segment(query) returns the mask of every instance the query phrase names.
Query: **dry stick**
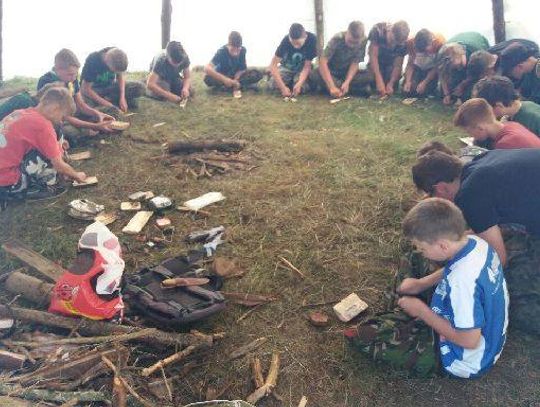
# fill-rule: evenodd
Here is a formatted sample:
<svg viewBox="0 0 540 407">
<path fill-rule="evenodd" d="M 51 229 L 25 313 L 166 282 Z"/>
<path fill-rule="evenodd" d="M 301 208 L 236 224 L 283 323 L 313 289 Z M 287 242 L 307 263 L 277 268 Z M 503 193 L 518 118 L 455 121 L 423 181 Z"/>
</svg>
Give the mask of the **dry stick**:
<svg viewBox="0 0 540 407">
<path fill-rule="evenodd" d="M 296 267 L 289 261 L 283 257 L 279 256 L 278 259 L 290 269 L 295 272 L 303 279 L 305 278 L 305 275 Z"/>
<path fill-rule="evenodd" d="M 259 358 L 254 357 L 251 361 L 251 365 L 253 377 L 254 384 L 256 389 L 262 387 L 264 384 L 264 378 L 263 376 L 261 363 Z"/>
<path fill-rule="evenodd" d="M 261 337 L 256 339 L 248 344 L 243 346 L 232 352 L 231 353 L 228 360 L 232 360 L 237 359 L 256 349 L 266 342 L 267 342 L 267 338 L 263 337 Z"/>
<path fill-rule="evenodd" d="M 307 403 L 308 400 L 306 396 L 302 396 L 302 397 L 298 405 L 298 407 L 306 407 Z"/>
<path fill-rule="evenodd" d="M 166 389 L 168 394 L 169 399 L 172 403 L 173 399 L 172 392 L 166 376 L 163 366 L 161 366 L 161 371 Z"/>
<path fill-rule="evenodd" d="M 236 321 L 237 324 L 246 318 L 263 304 L 260 304 L 250 309 L 239 317 Z"/>
<path fill-rule="evenodd" d="M 190 345 L 185 349 L 170 356 L 164 359 L 159 361 L 153 365 L 147 368 L 143 369 L 142 376 L 147 377 L 149 376 L 161 368 L 181 360 L 198 350 L 199 346 L 194 345 Z"/>
<path fill-rule="evenodd" d="M 111 369 L 115 376 L 119 379 L 121 383 L 127 391 L 145 407 L 154 407 L 154 405 L 144 399 L 137 393 L 135 391 L 127 382 L 124 378 L 120 376 L 116 367 L 106 356 L 102 356 L 103 362 Z"/>
<path fill-rule="evenodd" d="M 113 379 L 113 406 L 116 407 L 126 407 L 127 403 L 126 390 L 121 381 L 119 377 L 115 375 Z"/>
<path fill-rule="evenodd" d="M 79 345 L 88 344 L 128 341 L 145 337 L 152 337 L 158 331 L 154 328 L 147 328 L 132 333 L 116 335 L 93 337 L 85 337 L 62 339 L 45 342 L 4 341 L 4 343 L 8 343 L 13 345 L 34 348 L 56 345 L 77 344 Z"/>
<path fill-rule="evenodd" d="M 264 384 L 247 397 L 246 401 L 251 404 L 255 404 L 261 399 L 271 394 L 276 385 L 279 372 L 280 360 L 279 353 L 273 353 L 269 371 Z"/>
</svg>

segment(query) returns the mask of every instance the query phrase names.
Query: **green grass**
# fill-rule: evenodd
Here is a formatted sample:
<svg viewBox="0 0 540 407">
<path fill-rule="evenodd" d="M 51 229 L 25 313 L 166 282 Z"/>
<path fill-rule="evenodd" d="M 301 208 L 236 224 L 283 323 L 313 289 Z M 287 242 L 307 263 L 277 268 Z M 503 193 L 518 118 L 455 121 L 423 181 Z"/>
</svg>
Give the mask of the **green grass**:
<svg viewBox="0 0 540 407">
<path fill-rule="evenodd" d="M 95 144 L 95 159 L 76 164 L 89 174 L 97 175 L 101 183 L 95 188 L 72 191 L 52 202 L 18 204 L 0 215 L 1 238 L 19 237 L 47 257 L 66 265 L 74 258 L 77 241 L 85 225 L 66 217 L 66 204 L 74 198 L 88 198 L 113 209 L 132 192 L 149 189 L 167 195 L 180 202 L 209 191 L 222 191 L 228 200 L 212 208 L 210 219 L 195 220 L 176 212 L 169 213 L 177 230 L 173 243 L 164 250 L 145 253 L 139 243 L 119 232 L 128 220 L 126 215 L 110 227 L 129 248 L 125 253 L 127 273 L 187 250 L 183 238 L 190 230 L 221 225 L 226 226 L 228 243 L 220 248 L 218 254 L 235 258 L 249 272 L 243 279 L 226 281 L 226 290 L 278 294 L 280 301 L 261 307 L 239 323 L 235 321 L 247 310 L 232 304 L 224 313 L 201 324 L 200 330 L 228 332 L 225 340 L 205 358 L 212 363 L 176 383 L 174 390 L 177 403 L 200 401 L 208 384 L 233 383 L 223 398 L 244 398 L 252 391 L 248 359 L 226 362 L 230 350 L 263 335 L 270 341 L 257 352 L 267 367 L 273 349 L 282 353 L 282 367 L 277 390 L 287 406 L 296 406 L 302 395 L 308 395 L 310 407 L 433 405 L 535 406 L 540 402 L 538 352 L 535 340 L 511 332 L 501 359 L 488 376 L 471 382 L 446 379 L 418 380 L 405 378 L 387 368 L 377 367 L 348 351 L 339 332 L 345 326 L 333 318 L 330 328 L 320 329 L 309 326 L 303 304 L 339 299 L 354 291 L 369 303 L 371 313 L 383 310 L 387 302 L 384 292 L 391 283 L 399 256 L 401 219 L 416 198 L 409 171 L 419 145 L 435 137 L 457 148 L 460 134 L 451 124 L 452 110 L 430 101 L 404 107 L 397 98 L 382 102 L 357 98 L 331 106 L 323 96 L 301 97 L 297 104 L 285 103 L 280 98 L 262 92 L 258 94 L 247 92 L 241 100 L 234 100 L 227 94 L 208 94 L 197 75 L 196 98 L 188 103 L 186 110 L 146 99 L 142 100 L 138 115 L 131 117 L 132 127 L 121 136 L 111 136 L 111 145 Z M 161 153 L 160 146 L 164 141 L 205 138 L 214 139 L 229 137 L 249 141 L 248 151 L 261 157 L 256 170 L 197 180 L 150 158 Z M 307 275 L 305 281 L 277 266 L 277 256 L 285 256 Z M 1 254 L 0 270 L 7 271 L 16 265 Z M 271 397 L 259 406 L 282 406 Z M 151 127 L 158 122 L 168 123 L 160 128 Z M 320 308 L 332 315 L 331 306 Z M 169 348 L 159 356 L 174 352 Z"/>
</svg>

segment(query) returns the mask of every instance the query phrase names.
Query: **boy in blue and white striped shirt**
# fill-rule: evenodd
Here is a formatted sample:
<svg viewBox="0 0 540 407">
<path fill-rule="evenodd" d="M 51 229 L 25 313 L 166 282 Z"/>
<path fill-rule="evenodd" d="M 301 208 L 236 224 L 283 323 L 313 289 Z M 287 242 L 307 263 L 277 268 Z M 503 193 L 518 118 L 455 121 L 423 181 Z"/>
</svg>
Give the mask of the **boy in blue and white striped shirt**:
<svg viewBox="0 0 540 407">
<path fill-rule="evenodd" d="M 497 254 L 485 241 L 478 237 L 466 234 L 466 224 L 460 209 L 449 201 L 438 198 L 431 198 L 418 203 L 406 216 L 403 223 L 404 234 L 422 253 L 426 258 L 436 261 L 446 262 L 446 267 L 420 279 L 410 278 L 405 279 L 398 290 L 402 296 L 397 304 L 410 316 L 420 319 L 439 334 L 439 347 L 442 366 L 451 375 L 464 378 L 470 378 L 482 375 L 498 360 L 505 342 L 508 323 L 508 294 L 501 264 Z M 430 306 L 413 296 L 436 285 Z"/>
</svg>

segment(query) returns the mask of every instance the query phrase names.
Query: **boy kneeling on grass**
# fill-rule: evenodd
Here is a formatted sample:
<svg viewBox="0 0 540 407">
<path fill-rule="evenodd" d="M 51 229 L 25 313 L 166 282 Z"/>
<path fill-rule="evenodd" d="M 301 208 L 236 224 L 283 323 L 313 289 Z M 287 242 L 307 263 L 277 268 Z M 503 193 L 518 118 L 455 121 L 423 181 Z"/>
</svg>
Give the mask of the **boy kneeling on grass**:
<svg viewBox="0 0 540 407">
<path fill-rule="evenodd" d="M 421 278 L 405 278 L 397 290 L 400 297 L 398 304 L 414 321 L 393 314 L 389 317 L 382 315 L 364 325 L 346 330 L 345 334 L 353 345 L 377 359 L 391 363 L 395 367 L 421 374 L 435 373 L 438 360 L 446 373 L 454 377 L 471 378 L 485 374 L 500 357 L 505 341 L 508 322 L 508 294 L 500 260 L 494 249 L 479 237 L 466 234 L 466 224 L 460 209 L 449 201 L 438 198 L 429 198 L 417 204 L 406 216 L 403 223 L 404 234 L 428 260 L 447 263 L 444 268 Z M 430 306 L 415 296 L 435 286 Z M 437 339 L 433 340 L 428 327 L 435 331 Z M 386 323 L 392 317 L 393 323 Z"/>
<path fill-rule="evenodd" d="M 506 121 L 506 122 L 497 121 L 493 109 L 484 98 L 473 98 L 463 103 L 459 108 L 454 117 L 454 125 L 462 128 L 470 135 L 474 138 L 476 144 L 481 145 L 487 148 L 500 149 L 529 148 L 540 148 L 540 138 L 519 123 Z"/>
<path fill-rule="evenodd" d="M 75 112 L 75 103 L 68 89 L 55 87 L 48 90 L 41 99 L 37 107 L 15 111 L 4 119 L 0 124 L 0 201 L 22 198 L 35 199 L 42 199 L 54 196 L 64 192 L 64 188 L 58 185 L 57 173 L 61 174 L 83 183 L 86 177 L 85 172 L 78 172 L 63 160 L 63 151 L 58 141 L 53 125 L 61 124 L 66 118 L 72 116 Z"/>
</svg>

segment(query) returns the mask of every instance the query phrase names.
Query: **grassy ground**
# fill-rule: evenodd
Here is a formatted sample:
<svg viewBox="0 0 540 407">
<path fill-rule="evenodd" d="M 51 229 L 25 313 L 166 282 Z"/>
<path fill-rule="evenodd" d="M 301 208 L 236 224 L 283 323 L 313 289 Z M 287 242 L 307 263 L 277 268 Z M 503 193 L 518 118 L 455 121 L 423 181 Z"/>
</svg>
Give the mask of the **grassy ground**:
<svg viewBox="0 0 540 407">
<path fill-rule="evenodd" d="M 52 202 L 16 205 L 0 215 L 1 238 L 18 237 L 48 257 L 66 265 L 74 258 L 76 243 L 85 225 L 66 217 L 66 203 L 75 198 L 87 198 L 115 209 L 130 192 L 149 189 L 169 196 L 180 202 L 209 191 L 222 191 L 228 200 L 212 209 L 210 219 L 195 221 L 179 213 L 170 213 L 176 228 L 175 242 L 165 250 L 145 253 L 137 242 L 120 234 L 127 217 L 110 226 L 126 245 L 127 272 L 187 250 L 182 238 L 191 230 L 223 224 L 227 229 L 227 244 L 219 248 L 220 254 L 236 258 L 249 272 L 242 280 L 227 281 L 226 289 L 246 292 L 279 294 L 279 301 L 259 308 L 240 322 L 236 320 L 247 310 L 232 304 L 227 311 L 198 327 L 202 330 L 227 331 L 227 337 L 208 359 L 211 363 L 176 383 L 175 393 L 178 404 L 202 400 L 206 386 L 232 383 L 223 398 L 244 398 L 251 390 L 248 359 L 225 362 L 228 351 L 263 335 L 270 341 L 258 351 L 266 367 L 273 349 L 282 352 L 282 368 L 277 389 L 284 400 L 283 404 L 269 397 L 260 406 L 296 406 L 302 395 L 307 395 L 313 407 L 428 405 L 540 406 L 540 375 L 538 342 L 511 331 L 503 356 L 488 376 L 471 382 L 446 379 L 419 380 L 402 377 L 389 369 L 375 366 L 347 350 L 339 331 L 345 326 L 334 319 L 329 328 L 312 328 L 307 322 L 302 302 L 315 303 L 342 298 L 354 291 L 369 303 L 371 313 L 383 310 L 388 301 L 383 293 L 392 280 L 399 255 L 400 221 L 415 198 L 409 170 L 417 148 L 425 141 L 436 137 L 457 148 L 459 132 L 451 126 L 451 110 L 429 101 L 406 107 L 397 98 L 383 102 L 356 98 L 333 106 L 322 96 L 300 98 L 297 104 L 285 103 L 278 97 L 247 92 L 242 100 L 234 100 L 228 95 L 208 95 L 197 76 L 197 95 L 184 112 L 177 107 L 143 99 L 138 114 L 131 118 L 132 128 L 119 137 L 112 137 L 110 145 L 95 144 L 95 159 L 77 165 L 89 174 L 98 176 L 100 183 L 96 188 L 72 191 Z M 248 149 L 262 158 L 254 171 L 209 179 L 196 180 L 149 158 L 160 154 L 160 144 L 166 141 L 203 138 L 234 137 L 249 141 Z M 277 256 L 285 256 L 306 273 L 305 281 L 277 266 Z M 15 265 L 0 256 L 0 269 L 5 273 Z M 319 308 L 331 314 L 331 306 Z M 153 129 L 157 122 L 168 123 Z"/>
</svg>

